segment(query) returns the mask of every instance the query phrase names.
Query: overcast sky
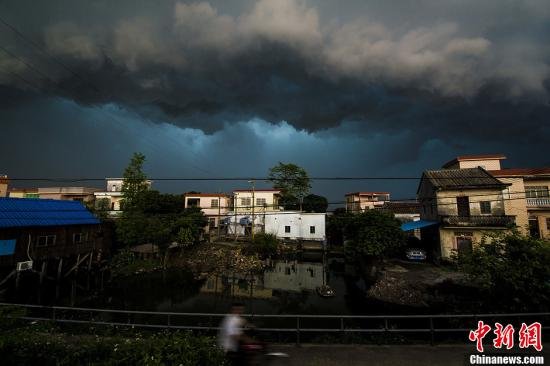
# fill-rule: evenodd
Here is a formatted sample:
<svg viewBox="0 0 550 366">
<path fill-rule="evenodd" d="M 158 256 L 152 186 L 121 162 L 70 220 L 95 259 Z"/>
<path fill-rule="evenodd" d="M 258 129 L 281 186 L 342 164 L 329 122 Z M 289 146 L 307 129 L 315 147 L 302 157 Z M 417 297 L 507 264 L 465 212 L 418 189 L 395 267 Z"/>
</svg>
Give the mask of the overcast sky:
<svg viewBox="0 0 550 366">
<path fill-rule="evenodd" d="M 221 177 L 266 176 L 269 168 L 280 161 L 301 164 L 312 176 L 390 176 L 419 177 L 424 169 L 436 168 L 459 154 L 505 153 L 508 167 L 550 166 L 550 7 L 548 1 L 474 0 L 331 1 L 327 0 L 152 1 L 148 0 L 44 1 L 16 0 L 0 2 L 0 17 L 21 32 L 24 38 L 0 23 L 0 172 L 15 177 L 95 177 L 120 176 L 132 153 L 139 150 L 147 156 L 146 170 L 150 177 Z M 414 198 L 418 181 L 376 181 L 314 182 L 314 192 L 339 202 L 348 191 L 383 190 L 392 192 L 392 198 Z M 163 192 L 224 191 L 248 186 L 246 182 L 159 182 L 154 185 Z"/>
</svg>

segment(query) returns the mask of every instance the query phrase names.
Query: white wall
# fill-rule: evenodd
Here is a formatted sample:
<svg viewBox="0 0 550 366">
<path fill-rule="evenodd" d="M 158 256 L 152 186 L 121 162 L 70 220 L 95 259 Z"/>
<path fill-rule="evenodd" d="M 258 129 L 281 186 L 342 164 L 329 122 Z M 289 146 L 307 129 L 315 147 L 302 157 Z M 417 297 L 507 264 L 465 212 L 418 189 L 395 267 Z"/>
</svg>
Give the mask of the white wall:
<svg viewBox="0 0 550 366">
<path fill-rule="evenodd" d="M 277 214 L 266 214 L 265 219 L 265 232 L 275 234 L 277 237 L 295 240 L 297 239 L 323 241 L 326 237 L 325 232 L 326 213 L 304 213 L 289 211 L 283 211 Z M 285 226 L 290 226 L 290 233 L 285 233 Z M 315 226 L 315 233 L 310 233 L 310 227 Z"/>
</svg>

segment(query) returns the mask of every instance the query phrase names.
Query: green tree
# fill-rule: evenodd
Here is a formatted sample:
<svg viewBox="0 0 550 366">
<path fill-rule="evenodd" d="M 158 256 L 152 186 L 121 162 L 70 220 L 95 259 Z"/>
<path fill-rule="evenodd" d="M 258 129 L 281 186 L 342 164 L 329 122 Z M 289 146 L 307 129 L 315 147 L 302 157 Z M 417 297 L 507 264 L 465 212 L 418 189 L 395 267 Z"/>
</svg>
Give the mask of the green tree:
<svg viewBox="0 0 550 366">
<path fill-rule="evenodd" d="M 382 212 L 375 210 L 370 210 L 357 214 L 347 214 L 344 224 L 345 250 L 346 254 L 353 257 L 358 256 L 363 258 L 374 257 L 386 257 L 398 254 L 403 250 L 406 244 L 406 239 L 401 227 L 401 222 L 394 217 L 391 213 Z"/>
<path fill-rule="evenodd" d="M 302 168 L 292 163 L 284 163 L 280 162 L 275 166 L 269 169 L 269 180 L 272 182 L 275 189 L 280 189 L 283 197 L 294 197 L 301 203 L 302 199 L 308 194 L 311 187 L 310 184 L 310 180 L 306 171 Z"/>
<path fill-rule="evenodd" d="M 129 164 L 124 171 L 122 187 L 123 200 L 122 205 L 123 211 L 128 210 L 132 210 L 138 195 L 142 192 L 148 190 L 147 177 L 143 171 L 143 165 L 145 161 L 145 156 L 140 153 L 134 153 Z"/>
<path fill-rule="evenodd" d="M 107 198 L 100 198 L 94 201 L 94 203 L 89 205 L 87 204 L 88 208 L 99 218 L 103 220 L 104 219 L 106 219 L 111 208 L 110 205 L 110 200 Z"/>
<path fill-rule="evenodd" d="M 308 212 L 325 213 L 328 207 L 328 201 L 325 197 L 313 194 L 309 194 L 303 198 L 303 202 L 302 207 L 304 211 Z"/>
<path fill-rule="evenodd" d="M 550 242 L 543 240 L 522 236 L 517 233 L 502 236 L 488 237 L 478 245 L 474 246 L 471 253 L 464 253 L 454 256 L 460 269 L 467 274 L 471 282 L 479 286 L 485 293 L 484 298 L 491 299 L 491 304 L 499 304 L 504 310 L 521 311 L 540 311 L 545 312 L 550 310 L 550 253 Z"/>
<path fill-rule="evenodd" d="M 300 208 L 300 203 L 298 198 L 292 195 L 282 195 L 279 200 L 279 206 L 282 206 L 284 210 L 299 210 Z"/>
<path fill-rule="evenodd" d="M 248 245 L 247 252 L 253 254 L 257 254 L 263 257 L 268 257 L 277 254 L 279 244 L 279 240 L 277 238 L 274 234 L 265 233 L 261 233 L 256 235 L 253 241 Z"/>
</svg>

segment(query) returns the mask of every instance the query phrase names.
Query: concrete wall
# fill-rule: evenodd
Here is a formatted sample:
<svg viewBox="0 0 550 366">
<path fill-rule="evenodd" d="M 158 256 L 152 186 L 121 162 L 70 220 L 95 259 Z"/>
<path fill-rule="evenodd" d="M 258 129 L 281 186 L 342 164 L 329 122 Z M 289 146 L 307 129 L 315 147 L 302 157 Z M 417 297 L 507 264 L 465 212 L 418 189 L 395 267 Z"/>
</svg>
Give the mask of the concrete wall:
<svg viewBox="0 0 550 366">
<path fill-rule="evenodd" d="M 286 211 L 284 211 L 279 214 L 265 214 L 265 232 L 275 234 L 277 237 L 294 240 L 298 239 L 307 240 L 323 241 L 326 237 L 325 232 L 326 213 L 305 213 Z M 285 233 L 285 226 L 290 226 L 290 233 Z M 310 227 L 315 227 L 315 233 L 310 233 Z"/>
<path fill-rule="evenodd" d="M 527 235 L 529 231 L 528 215 L 525 197 L 525 190 L 523 178 L 519 177 L 511 177 L 509 178 L 499 178 L 501 182 L 512 184 L 512 185 L 503 191 L 504 205 L 506 214 L 516 216 L 516 224 L 519 231 L 523 234 Z"/>
<path fill-rule="evenodd" d="M 454 169 L 458 168 L 462 169 L 471 168 L 475 168 L 480 166 L 486 170 L 500 170 L 501 168 L 500 159 L 481 159 L 479 160 L 472 160 L 462 161 L 458 162 L 458 167 L 450 167 L 447 169 Z"/>
<path fill-rule="evenodd" d="M 482 240 L 488 241 L 491 240 L 491 235 L 499 233 L 503 233 L 507 231 L 506 229 L 484 230 L 473 228 L 466 228 L 462 229 L 452 228 L 439 228 L 440 250 L 441 258 L 449 260 L 452 256 L 453 252 L 456 253 L 457 245 L 457 237 L 466 237 L 472 239 L 472 247 L 479 245 Z"/>
<path fill-rule="evenodd" d="M 436 192 L 437 200 L 437 211 L 439 215 L 446 216 L 446 215 L 453 216 L 458 215 L 458 210 L 456 198 L 462 196 L 468 196 L 470 203 L 470 215 L 474 216 L 478 215 L 482 215 L 480 209 L 480 202 L 485 201 L 490 201 L 491 205 L 491 215 L 505 215 L 505 210 L 502 191 L 498 189 L 471 189 L 469 190 L 448 190 Z"/>
<path fill-rule="evenodd" d="M 252 213 L 252 205 L 254 205 L 254 211 L 258 213 L 270 211 L 279 211 L 278 200 L 278 192 L 274 191 L 254 191 L 254 195 L 252 191 L 235 191 L 234 194 L 234 206 L 238 213 Z M 245 198 L 250 198 L 251 205 L 244 205 L 242 199 L 247 199 Z M 260 200 L 265 199 L 265 207 L 257 202 Z M 252 202 L 252 196 L 254 196 L 255 203 Z"/>
</svg>

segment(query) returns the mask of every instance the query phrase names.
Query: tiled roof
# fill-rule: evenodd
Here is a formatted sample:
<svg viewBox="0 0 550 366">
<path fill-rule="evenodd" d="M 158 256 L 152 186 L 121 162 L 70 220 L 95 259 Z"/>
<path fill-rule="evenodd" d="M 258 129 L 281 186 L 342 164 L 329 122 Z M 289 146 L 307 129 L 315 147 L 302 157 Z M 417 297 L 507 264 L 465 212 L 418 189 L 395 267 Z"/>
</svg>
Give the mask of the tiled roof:
<svg viewBox="0 0 550 366">
<path fill-rule="evenodd" d="M 500 160 L 507 159 L 505 158 L 507 157 L 502 154 L 487 154 L 483 155 L 465 155 L 459 156 L 452 160 L 444 164 L 443 167 L 444 168 L 451 166 L 461 161 L 480 160 L 496 160 L 494 159 Z"/>
<path fill-rule="evenodd" d="M 384 204 L 380 209 L 389 211 L 395 214 L 419 214 L 421 209 L 420 203 L 412 201 L 389 201 L 384 203 Z"/>
<path fill-rule="evenodd" d="M 59 226 L 89 224 L 100 224 L 99 220 L 78 201 L 19 198 L 0 198 L 0 228 L 17 227 L 44 226 Z"/>
<path fill-rule="evenodd" d="M 492 170 L 488 172 L 496 177 L 515 176 L 527 176 L 546 175 L 550 175 L 550 167 L 545 167 L 541 168 L 515 168 L 496 170 Z"/>
<path fill-rule="evenodd" d="M 478 168 L 460 169 L 429 170 L 424 172 L 423 177 L 428 178 L 436 188 L 445 189 L 460 189 L 483 188 L 504 188 L 509 185 L 501 182 L 485 170 L 479 167 Z"/>
</svg>

